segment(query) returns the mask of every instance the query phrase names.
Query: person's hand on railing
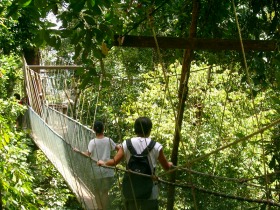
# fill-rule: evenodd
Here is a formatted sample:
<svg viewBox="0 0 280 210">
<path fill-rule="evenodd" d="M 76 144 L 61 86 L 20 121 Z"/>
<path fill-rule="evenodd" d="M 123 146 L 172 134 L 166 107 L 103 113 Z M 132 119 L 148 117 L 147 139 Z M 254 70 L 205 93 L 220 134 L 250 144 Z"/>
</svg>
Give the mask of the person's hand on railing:
<svg viewBox="0 0 280 210">
<path fill-rule="evenodd" d="M 98 166 L 104 166 L 105 164 L 106 163 L 102 160 L 98 160 L 97 163 Z"/>
<path fill-rule="evenodd" d="M 73 149 L 72 147 L 73 151 L 80 153 L 88 157 L 90 157 L 91 154 L 87 151 L 85 152 L 80 151 L 78 148 L 73 147 Z"/>
<path fill-rule="evenodd" d="M 77 149 L 79 148 L 73 148 L 72 147 L 73 151 L 77 152 L 81 152 Z"/>
</svg>

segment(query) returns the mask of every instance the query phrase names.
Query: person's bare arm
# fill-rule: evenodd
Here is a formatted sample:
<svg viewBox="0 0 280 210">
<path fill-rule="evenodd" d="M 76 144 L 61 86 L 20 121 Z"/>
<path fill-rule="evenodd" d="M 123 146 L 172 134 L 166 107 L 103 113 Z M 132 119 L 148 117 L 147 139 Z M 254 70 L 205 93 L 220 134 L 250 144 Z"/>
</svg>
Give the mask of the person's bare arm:
<svg viewBox="0 0 280 210">
<path fill-rule="evenodd" d="M 173 163 L 172 162 L 168 162 L 164 154 L 162 148 L 159 153 L 159 155 L 158 159 L 160 163 L 164 170 L 168 170 L 172 167 Z"/>
<path fill-rule="evenodd" d="M 81 153 L 85 154 L 83 155 L 89 156 L 92 154 L 88 151 L 86 151 Z"/>
<path fill-rule="evenodd" d="M 90 157 L 91 153 L 88 151 L 82 152 L 77 149 L 78 148 L 73 148 L 74 151 L 79 152 L 85 155 Z"/>
<path fill-rule="evenodd" d="M 122 159 L 124 155 L 124 152 L 122 147 L 120 147 L 117 153 L 114 157 L 114 158 L 107 161 L 99 160 L 97 163 L 97 165 L 101 166 L 103 165 L 110 166 L 114 166 L 118 164 Z"/>
<path fill-rule="evenodd" d="M 115 146 L 115 150 L 118 151 L 119 151 L 119 150 L 121 147 L 119 144 Z"/>
</svg>

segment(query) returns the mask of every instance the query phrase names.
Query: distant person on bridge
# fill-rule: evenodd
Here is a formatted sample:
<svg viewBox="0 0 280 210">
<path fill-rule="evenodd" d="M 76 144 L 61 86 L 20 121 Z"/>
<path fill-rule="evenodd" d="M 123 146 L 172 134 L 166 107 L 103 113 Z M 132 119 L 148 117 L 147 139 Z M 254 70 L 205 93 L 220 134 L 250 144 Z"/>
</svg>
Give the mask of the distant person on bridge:
<svg viewBox="0 0 280 210">
<path fill-rule="evenodd" d="M 147 117 L 139 117 L 134 124 L 134 131 L 137 136 L 123 142 L 121 147 L 118 151 L 114 158 L 109 160 L 101 159 L 98 161 L 98 165 L 114 166 L 117 164 L 125 157 L 128 170 L 132 158 L 137 162 L 137 157 L 147 156 L 148 161 L 150 165 L 150 171 L 154 174 L 157 163 L 157 159 L 162 166 L 166 171 L 172 166 L 172 162 L 168 162 L 163 152 L 163 148 L 161 144 L 157 142 L 152 141 L 150 137 L 152 126 L 151 120 Z M 141 183 L 131 184 L 124 185 L 123 181 L 123 193 L 125 198 L 125 202 L 126 210 L 133 210 L 137 209 L 146 210 L 159 210 L 158 199 L 158 186 L 156 181 L 153 180 L 150 193 L 146 193 L 146 195 L 141 194 L 141 191 L 148 186 L 144 183 L 141 186 Z M 141 175 L 134 176 L 130 173 L 125 173 L 124 180 L 129 175 L 128 181 L 132 178 L 137 182 L 138 181 L 133 178 L 138 176 L 138 180 L 143 180 Z M 128 189 L 129 185 L 133 185 L 131 194 L 131 189 Z M 143 154 L 145 150 L 147 150 L 147 153 Z M 151 180 L 150 176 L 147 178 Z M 136 151 L 137 155 L 134 155 Z M 144 182 L 147 182 L 145 179 Z M 136 196 L 140 195 L 139 197 Z"/>
<path fill-rule="evenodd" d="M 16 128 L 21 128 L 23 123 L 23 115 L 24 114 L 20 113 L 16 120 Z M 15 92 L 14 97 L 18 102 L 18 104 L 23 105 L 23 102 L 22 102 L 20 94 L 16 93 Z"/>
<path fill-rule="evenodd" d="M 104 124 L 100 121 L 95 121 L 93 130 L 95 131 L 96 137 L 93 139 L 91 139 L 88 145 L 88 150 L 82 154 L 90 156 L 96 161 L 101 160 L 110 160 L 111 151 L 115 150 L 118 151 L 120 147 L 110 138 L 106 137 L 104 134 Z M 108 193 L 112 186 L 114 182 L 114 169 L 103 168 L 98 166 L 98 167 L 94 169 L 93 184 L 93 188 L 94 188 L 93 192 L 95 196 L 98 207 L 98 210 L 101 209 L 105 210 L 107 208 L 108 200 Z"/>
</svg>

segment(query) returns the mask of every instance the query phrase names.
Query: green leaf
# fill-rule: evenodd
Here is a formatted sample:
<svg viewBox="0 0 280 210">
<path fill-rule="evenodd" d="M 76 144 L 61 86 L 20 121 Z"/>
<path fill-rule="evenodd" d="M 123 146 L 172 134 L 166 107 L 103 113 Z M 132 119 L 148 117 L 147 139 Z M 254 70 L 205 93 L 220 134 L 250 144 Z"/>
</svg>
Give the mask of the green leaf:
<svg viewBox="0 0 280 210">
<path fill-rule="evenodd" d="M 61 43 L 61 38 L 58 36 L 56 36 L 56 44 L 55 49 L 57 50 L 61 47 L 62 41 Z"/>
<path fill-rule="evenodd" d="M 92 76 L 97 76 L 96 68 L 95 68 L 92 67 L 87 69 L 89 70 L 88 73 L 91 77 Z"/>
<path fill-rule="evenodd" d="M 33 1 L 31 0 L 19 0 L 18 2 L 21 7 L 26 7 Z"/>
<path fill-rule="evenodd" d="M 280 99 L 278 97 L 274 96 L 272 97 L 271 98 L 275 104 L 276 104 L 280 105 Z"/>
<path fill-rule="evenodd" d="M 4 139 L 6 143 L 9 143 L 10 137 L 7 133 L 4 133 Z"/>
<path fill-rule="evenodd" d="M 83 21 L 79 21 L 73 28 L 73 30 L 75 30 L 79 28 L 81 28 L 81 30 L 84 26 L 84 25 Z"/>
<path fill-rule="evenodd" d="M 80 68 L 76 70 L 75 73 L 77 76 L 83 75 L 85 71 L 84 68 Z"/>
<path fill-rule="evenodd" d="M 7 17 L 16 16 L 17 16 L 17 14 L 19 7 L 17 4 L 13 4 L 8 8 L 8 12 Z M 14 17 L 15 19 L 17 18 L 15 17 Z"/>
<path fill-rule="evenodd" d="M 92 11 L 94 15 L 102 15 L 102 12 L 99 6 L 97 5 L 96 4 L 93 8 L 93 11 Z"/>
<path fill-rule="evenodd" d="M 103 81 L 102 84 L 103 87 L 110 87 L 111 86 L 111 82 L 109 81 Z"/>
<path fill-rule="evenodd" d="M 105 14 L 105 20 L 107 21 L 111 21 L 111 18 L 112 20 L 114 16 L 112 12 L 109 12 Z"/>
<path fill-rule="evenodd" d="M 98 2 L 100 4 L 106 7 L 106 8 L 110 8 L 111 6 L 111 1 L 109 0 L 100 0 L 102 1 Z"/>
<path fill-rule="evenodd" d="M 56 35 L 52 36 L 51 36 L 48 41 L 48 44 L 56 49 L 59 49 L 61 45 L 61 40 L 59 36 L 54 36 Z"/>
<path fill-rule="evenodd" d="M 72 36 L 73 31 L 71 30 L 61 30 L 61 36 L 64 38 L 70 37 L 71 34 Z"/>
<path fill-rule="evenodd" d="M 5 9 L 4 7 L 0 6 L 0 14 L 2 17 L 2 14 Z"/>
<path fill-rule="evenodd" d="M 79 38 L 78 32 L 74 31 L 76 32 L 73 32 L 71 39 L 71 43 L 75 45 L 78 44 L 79 40 L 80 42 L 80 36 Z"/>
<path fill-rule="evenodd" d="M 46 39 L 45 36 L 45 32 L 44 30 L 40 30 L 40 32 L 39 30 L 35 37 L 33 41 L 35 42 L 36 46 L 37 46 L 39 47 L 44 45 Z"/>
<path fill-rule="evenodd" d="M 272 169 L 276 166 L 276 160 L 274 155 L 269 163 L 269 168 Z"/>
<path fill-rule="evenodd" d="M 89 51 L 86 49 L 84 49 L 82 53 L 82 59 L 85 63 L 86 62 L 88 57 Z"/>
<path fill-rule="evenodd" d="M 85 3 L 85 0 L 80 0 L 78 1 L 73 2 L 75 3 L 70 4 L 70 8 L 72 8 L 75 13 L 79 13 L 84 7 Z"/>
<path fill-rule="evenodd" d="M 47 28 L 52 28 L 57 26 L 57 24 L 47 21 L 46 20 L 45 25 Z"/>
<path fill-rule="evenodd" d="M 78 57 L 80 55 L 82 48 L 80 44 L 79 44 L 75 46 L 75 57 Z"/>
<path fill-rule="evenodd" d="M 88 25 L 92 26 L 96 24 L 95 20 L 91 17 L 86 15 L 85 14 L 84 18 Z"/>
<path fill-rule="evenodd" d="M 237 133 L 235 134 L 237 138 L 238 136 L 239 139 L 244 137 L 246 136 L 242 133 Z"/>
<path fill-rule="evenodd" d="M 91 77 L 85 76 L 84 76 L 82 81 L 80 85 L 81 90 L 82 89 L 86 89 L 85 88 L 89 83 L 91 79 Z"/>
<path fill-rule="evenodd" d="M 104 33 L 101 33 L 103 32 L 98 29 L 93 29 L 94 34 L 95 32 L 95 37 L 98 43 L 102 43 L 104 38 Z"/>
<path fill-rule="evenodd" d="M 98 59 L 101 59 L 103 57 L 102 53 L 100 49 L 94 49 L 93 52 L 94 56 Z"/>
<path fill-rule="evenodd" d="M 34 6 L 38 8 L 47 6 L 47 1 L 45 0 L 34 0 Z"/>
<path fill-rule="evenodd" d="M 95 6 L 95 0 L 87 0 L 88 7 L 90 7 L 90 8 Z"/>
<path fill-rule="evenodd" d="M 90 48 L 92 43 L 92 39 L 94 35 L 91 30 L 87 30 L 86 32 L 85 43 L 86 43 L 85 47 L 89 49 Z"/>
<path fill-rule="evenodd" d="M 100 30 L 108 36 L 111 37 L 113 34 L 109 26 L 108 26 L 104 24 L 100 24 L 99 27 Z"/>
<path fill-rule="evenodd" d="M 259 210 L 266 210 L 267 208 L 267 204 L 263 204 L 262 206 L 261 204 L 261 209 Z"/>
</svg>

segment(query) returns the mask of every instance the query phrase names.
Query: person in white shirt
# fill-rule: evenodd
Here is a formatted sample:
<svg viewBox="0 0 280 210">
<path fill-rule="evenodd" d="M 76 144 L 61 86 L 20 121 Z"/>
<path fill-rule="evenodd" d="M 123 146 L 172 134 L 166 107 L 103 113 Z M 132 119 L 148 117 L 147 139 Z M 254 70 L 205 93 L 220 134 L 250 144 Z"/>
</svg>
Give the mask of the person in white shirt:
<svg viewBox="0 0 280 210">
<path fill-rule="evenodd" d="M 111 151 L 114 150 L 118 151 L 120 147 L 110 138 L 106 137 L 104 134 L 104 124 L 100 121 L 96 121 L 94 124 L 94 129 L 96 136 L 94 139 L 91 139 L 88 145 L 88 150 L 85 152 L 83 152 L 85 155 L 90 156 L 97 162 L 99 160 L 105 160 L 105 161 L 110 159 Z M 114 181 L 114 170 L 102 167 L 95 165 L 93 169 L 94 173 L 93 178 L 93 182 L 94 190 L 93 192 L 95 196 L 98 208 L 105 210 L 107 206 L 108 202 L 108 193 L 112 186 Z"/>
</svg>

